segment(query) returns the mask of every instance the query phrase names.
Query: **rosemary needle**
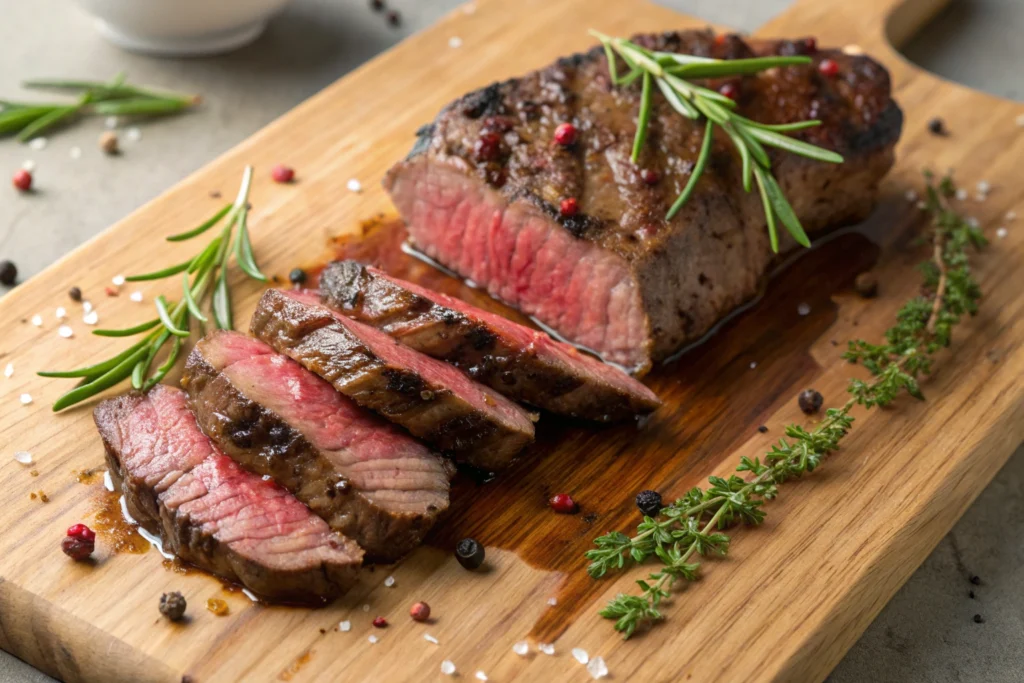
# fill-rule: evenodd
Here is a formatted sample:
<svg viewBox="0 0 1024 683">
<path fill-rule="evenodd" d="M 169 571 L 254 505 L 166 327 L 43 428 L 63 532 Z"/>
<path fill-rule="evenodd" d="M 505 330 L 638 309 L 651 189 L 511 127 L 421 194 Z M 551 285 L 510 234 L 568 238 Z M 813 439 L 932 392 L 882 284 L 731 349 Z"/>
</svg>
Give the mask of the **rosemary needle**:
<svg viewBox="0 0 1024 683">
<path fill-rule="evenodd" d="M 232 326 L 231 301 L 227 275 L 229 260 L 233 254 L 241 270 L 255 280 L 266 281 L 255 261 L 248 232 L 248 200 L 252 179 L 252 168 L 247 166 L 236 201 L 221 209 L 197 228 L 169 237 L 170 241 L 184 241 L 200 235 L 223 221 L 219 234 L 191 259 L 157 271 L 125 278 L 131 281 L 162 279 L 182 273 L 182 299 L 171 303 L 162 295 L 155 299 L 157 318 L 123 329 L 98 329 L 93 334 L 105 337 L 126 337 L 144 334 L 142 339 L 116 355 L 95 365 L 72 370 L 38 372 L 41 376 L 59 378 L 81 378 L 81 383 L 54 402 L 53 410 L 58 411 L 83 401 L 127 379 L 135 389 L 147 390 L 164 378 L 176 364 L 182 350 L 184 341 L 191 336 L 191 321 L 195 319 L 200 326 L 208 320 L 201 307 L 213 285 L 212 307 L 218 326 L 228 328 Z M 166 359 L 153 373 L 149 371 L 167 342 L 171 343 Z"/>
</svg>

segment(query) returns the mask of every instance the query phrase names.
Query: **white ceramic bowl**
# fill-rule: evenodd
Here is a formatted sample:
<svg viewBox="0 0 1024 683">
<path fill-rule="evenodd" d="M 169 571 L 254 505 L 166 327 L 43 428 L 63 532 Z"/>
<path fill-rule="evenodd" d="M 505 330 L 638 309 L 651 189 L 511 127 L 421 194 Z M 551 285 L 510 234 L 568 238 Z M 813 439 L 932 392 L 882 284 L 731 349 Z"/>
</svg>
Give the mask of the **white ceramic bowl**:
<svg viewBox="0 0 1024 683">
<path fill-rule="evenodd" d="M 160 55 L 196 55 L 218 53 L 234 49 L 250 42 L 260 35 L 270 17 L 282 9 L 291 0 L 78 0 L 81 6 L 95 18 L 97 29 L 109 41 L 129 51 Z"/>
</svg>

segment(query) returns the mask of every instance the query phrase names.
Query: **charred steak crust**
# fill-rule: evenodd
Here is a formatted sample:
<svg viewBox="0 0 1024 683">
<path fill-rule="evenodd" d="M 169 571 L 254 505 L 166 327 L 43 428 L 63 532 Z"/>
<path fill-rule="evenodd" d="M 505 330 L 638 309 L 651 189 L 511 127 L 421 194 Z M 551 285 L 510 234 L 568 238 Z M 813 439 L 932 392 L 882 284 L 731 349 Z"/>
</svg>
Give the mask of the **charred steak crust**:
<svg viewBox="0 0 1024 683">
<path fill-rule="evenodd" d="M 252 400 L 223 373 L 209 362 L 204 354 L 204 345 L 215 344 L 219 336 L 238 333 L 219 332 L 209 336 L 197 345 L 187 360 L 182 382 L 200 427 L 222 451 L 250 471 L 273 478 L 328 523 L 331 528 L 356 540 L 371 561 L 387 562 L 396 560 L 416 547 L 447 507 L 447 488 L 437 502 L 420 509 L 404 510 L 388 505 L 381 493 L 368 493 L 358 489 L 338 466 L 303 434 L 276 412 Z M 453 472 L 438 458 L 438 466 L 449 479 Z M 381 472 L 380 476 L 409 476 L 396 470 Z M 370 426 L 388 431 L 392 428 L 385 422 Z"/>
<path fill-rule="evenodd" d="M 250 333 L 325 380 L 356 403 L 408 429 L 410 433 L 469 464 L 492 471 L 506 467 L 534 437 L 534 427 L 528 414 L 520 407 L 444 363 L 409 348 L 380 331 L 335 312 L 320 303 L 319 293 L 304 291 L 266 290 L 251 319 Z"/>
<path fill-rule="evenodd" d="M 437 292 L 432 292 L 352 261 L 330 263 L 320 275 L 320 294 L 324 302 L 347 315 L 386 332 L 416 350 L 454 365 L 476 380 L 511 398 L 554 413 L 598 421 L 620 420 L 653 411 L 661 403 L 649 389 L 619 370 L 582 354 L 572 347 L 555 341 L 546 335 Z"/>
<path fill-rule="evenodd" d="M 329 530 L 326 524 L 280 487 L 245 471 L 210 445 L 188 411 L 182 391 L 158 384 L 147 396 L 135 391 L 100 403 L 93 415 L 105 447 L 109 471 L 132 517 L 150 532 L 161 536 L 165 548 L 196 566 L 242 584 L 261 597 L 275 601 L 313 604 L 333 599 L 355 582 L 364 552 L 353 542 Z"/>
<path fill-rule="evenodd" d="M 547 68 L 470 93 L 448 105 L 431 125 L 422 129 L 412 155 L 389 171 L 384 184 L 409 225 L 411 240 L 426 254 L 604 358 L 641 371 L 707 332 L 722 316 L 756 294 L 773 260 L 759 196 L 742 192 L 739 160 L 726 135 L 716 130 L 711 159 L 693 196 L 671 222 L 663 218 L 686 182 L 700 146 L 704 125 L 680 117 L 659 95 L 654 98 L 648 139 L 637 165 L 629 159 L 639 102 L 640 84 L 621 89 L 612 85 L 602 49 L 562 58 Z M 890 169 L 903 115 L 891 97 L 888 72 L 870 57 L 823 50 L 811 54 L 814 64 L 730 79 L 738 88 L 739 113 L 758 121 L 775 124 L 818 117 L 823 125 L 795 133 L 798 138 L 843 153 L 846 163 L 832 166 L 772 149 L 773 171 L 809 234 L 864 218 L 873 205 L 879 180 Z M 806 41 L 745 41 L 733 34 L 717 41 L 712 31 L 686 31 L 636 36 L 634 40 L 652 49 L 729 59 L 771 54 L 794 54 L 806 50 Z M 567 148 L 551 143 L 555 126 L 568 120 L 578 128 L 577 142 Z M 579 213 L 563 218 L 557 207 L 567 196 L 578 199 Z M 825 57 L 839 63 L 839 76 L 827 77 L 815 68 Z"/>
</svg>

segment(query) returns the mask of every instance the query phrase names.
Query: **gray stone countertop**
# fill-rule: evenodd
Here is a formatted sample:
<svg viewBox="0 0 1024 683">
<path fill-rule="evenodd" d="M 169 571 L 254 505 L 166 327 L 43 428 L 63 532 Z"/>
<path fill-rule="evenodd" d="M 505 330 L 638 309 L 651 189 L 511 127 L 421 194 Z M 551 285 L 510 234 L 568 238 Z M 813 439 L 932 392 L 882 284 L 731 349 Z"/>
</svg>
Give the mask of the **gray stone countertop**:
<svg viewBox="0 0 1024 683">
<path fill-rule="evenodd" d="M 296 0 L 253 45 L 225 56 L 179 60 L 162 60 L 126 54 L 103 42 L 92 29 L 89 19 L 65 0 L 35 0 L 31 2 L 5 2 L 0 27 L 0 96 L 15 96 L 20 78 L 50 76 L 108 77 L 124 69 L 133 80 L 191 92 L 212 93 L 201 113 L 141 127 L 142 139 L 132 142 L 123 138 L 124 155 L 108 158 L 96 148 L 103 123 L 95 120 L 56 135 L 42 151 L 8 141 L 0 143 L 0 174 L 8 175 L 28 160 L 34 161 L 40 193 L 21 199 L 0 186 L 0 257 L 17 263 L 21 280 L 31 276 L 359 64 L 460 4 L 460 0 L 389 0 L 403 15 L 401 28 L 392 28 L 362 0 Z M 1019 450 L 958 524 L 894 598 L 830 676 L 831 683 L 881 682 L 940 683 L 959 681 L 1024 682 L 1024 542 L 1024 450 Z M 1021 98 L 1024 92 L 1018 65 L 1024 62 L 1024 3 L 1019 0 L 959 0 L 904 49 L 911 59 L 946 77 L 1006 97 Z M 751 31 L 787 6 L 789 0 L 659 0 L 663 5 L 712 21 Z M 24 683 L 53 680 L 0 651 L 0 680 Z M 980 586 L 969 583 L 971 575 L 980 576 Z M 983 614 L 984 623 L 974 623 L 973 615 Z"/>
</svg>

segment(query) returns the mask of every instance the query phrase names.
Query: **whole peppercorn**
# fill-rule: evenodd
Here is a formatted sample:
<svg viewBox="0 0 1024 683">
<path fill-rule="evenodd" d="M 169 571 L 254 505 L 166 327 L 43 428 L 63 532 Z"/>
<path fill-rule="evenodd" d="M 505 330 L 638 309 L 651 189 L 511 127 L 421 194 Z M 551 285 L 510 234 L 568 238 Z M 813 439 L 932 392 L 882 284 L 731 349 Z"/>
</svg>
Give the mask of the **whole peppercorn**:
<svg viewBox="0 0 1024 683">
<path fill-rule="evenodd" d="M 856 290 L 859 295 L 865 298 L 874 298 L 878 292 L 878 280 L 874 273 L 868 271 L 860 274 L 856 277 L 854 285 Z"/>
<path fill-rule="evenodd" d="M 979 624 L 984 622 L 984 618 L 979 614 L 975 614 L 973 618 L 974 622 Z"/>
<path fill-rule="evenodd" d="M 640 511 L 646 516 L 653 517 L 659 513 L 663 505 L 662 500 L 662 496 L 657 491 L 651 490 L 644 490 L 637 494 L 635 498 L 635 502 Z"/>
<path fill-rule="evenodd" d="M 817 50 L 817 45 L 815 37 L 809 37 L 804 40 L 804 54 L 814 54 Z"/>
<path fill-rule="evenodd" d="M 69 536 L 62 539 L 61 548 L 64 553 L 75 561 L 82 561 L 88 559 L 94 551 L 95 547 L 94 541 L 85 539 L 77 536 Z"/>
<path fill-rule="evenodd" d="M 645 184 L 649 185 L 653 185 L 657 183 L 660 179 L 660 175 L 658 171 L 653 169 L 645 169 L 641 171 L 641 178 Z"/>
<path fill-rule="evenodd" d="M 69 537 L 74 537 L 89 541 L 95 541 L 95 532 L 85 525 L 80 523 L 68 527 L 66 534 Z"/>
<path fill-rule="evenodd" d="M 159 607 L 160 613 L 171 621 L 179 621 L 185 614 L 187 603 L 183 595 L 180 592 L 164 593 L 160 598 Z"/>
<path fill-rule="evenodd" d="M 15 172 L 12 178 L 12 183 L 15 188 L 22 192 L 27 192 L 32 188 L 33 180 L 32 174 L 28 170 L 20 169 Z"/>
<path fill-rule="evenodd" d="M 739 90 L 735 84 L 731 83 L 724 83 L 719 89 L 720 94 L 734 101 L 738 98 Z"/>
<path fill-rule="evenodd" d="M 0 284 L 7 286 L 15 284 L 17 277 L 17 268 L 14 263 L 9 260 L 0 261 Z"/>
<path fill-rule="evenodd" d="M 810 415 L 818 412 L 823 404 L 823 397 L 820 392 L 813 389 L 807 389 L 800 393 L 798 400 L 798 404 L 801 410 L 806 414 Z"/>
<path fill-rule="evenodd" d="M 107 130 L 102 133 L 98 140 L 98 146 L 106 155 L 115 155 L 119 153 L 119 140 L 115 131 Z"/>
<path fill-rule="evenodd" d="M 976 575 L 972 575 L 969 579 L 970 583 L 974 585 L 980 585 L 981 581 L 980 577 Z"/>
<path fill-rule="evenodd" d="M 271 171 L 271 176 L 274 181 L 278 183 L 289 183 L 293 181 L 296 172 L 290 167 L 280 164 L 276 164 Z"/>
<path fill-rule="evenodd" d="M 398 27 L 401 23 L 401 17 L 400 13 L 396 10 L 392 10 L 387 13 L 387 20 L 390 25 L 394 27 Z"/>
<path fill-rule="evenodd" d="M 385 4 L 384 0 L 371 0 L 370 5 L 373 10 L 380 12 L 385 8 Z"/>
<path fill-rule="evenodd" d="M 68 294 L 71 299 L 76 302 L 82 302 L 82 293 L 80 287 L 74 286 L 69 289 Z"/>
<path fill-rule="evenodd" d="M 564 217 L 571 217 L 577 214 L 578 210 L 578 200 L 572 197 L 561 199 L 559 210 L 560 208 L 560 214 Z"/>
<path fill-rule="evenodd" d="M 292 284 L 300 285 L 305 282 L 307 278 L 307 274 L 302 268 L 296 268 L 291 270 L 289 274 L 289 279 Z"/>
<path fill-rule="evenodd" d="M 943 119 L 936 117 L 928 121 L 928 130 L 935 135 L 946 135 L 947 131 L 945 128 Z"/>
<path fill-rule="evenodd" d="M 568 493 L 559 493 L 552 496 L 549 502 L 550 507 L 556 512 L 562 514 L 573 514 L 578 512 L 578 506 Z"/>
<path fill-rule="evenodd" d="M 562 146 L 569 146 L 575 143 L 577 136 L 577 129 L 573 124 L 566 122 L 558 125 L 554 132 L 554 138 L 556 143 Z"/>
<path fill-rule="evenodd" d="M 385 617 L 381 616 L 375 617 L 372 623 L 374 627 L 379 628 L 384 628 L 388 626 L 388 623 Z"/>
<path fill-rule="evenodd" d="M 835 77 L 839 72 L 839 67 L 838 63 L 831 59 L 826 58 L 818 64 L 818 69 L 821 74 L 827 77 Z"/>
<path fill-rule="evenodd" d="M 758 431 L 763 434 L 763 433 L 767 433 L 769 430 L 767 426 L 765 425 L 761 425 L 758 427 Z"/>
<path fill-rule="evenodd" d="M 482 544 L 471 538 L 466 538 L 459 541 L 456 547 L 456 556 L 460 564 L 465 568 L 469 570 L 473 570 L 477 569 L 483 564 L 485 557 L 485 550 Z"/>
<path fill-rule="evenodd" d="M 424 622 L 429 619 L 431 610 L 428 604 L 424 602 L 416 602 L 410 609 L 410 615 L 413 620 L 419 622 Z"/>
</svg>

